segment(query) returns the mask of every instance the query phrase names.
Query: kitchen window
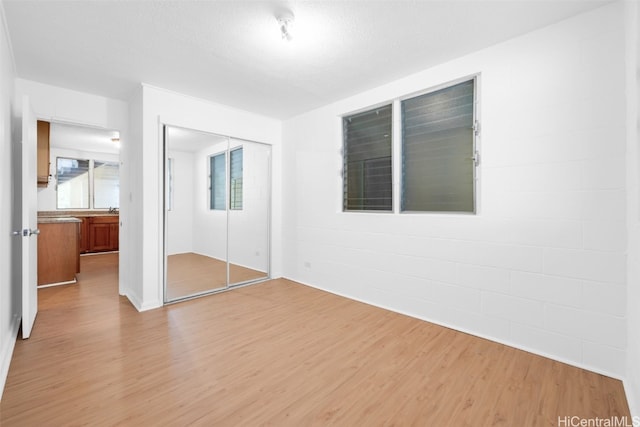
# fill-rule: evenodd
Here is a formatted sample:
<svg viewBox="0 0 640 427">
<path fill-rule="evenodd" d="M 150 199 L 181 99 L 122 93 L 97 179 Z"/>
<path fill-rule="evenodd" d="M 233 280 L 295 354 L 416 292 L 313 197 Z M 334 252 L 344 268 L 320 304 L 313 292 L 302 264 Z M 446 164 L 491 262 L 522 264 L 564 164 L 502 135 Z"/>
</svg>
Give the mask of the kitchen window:
<svg viewBox="0 0 640 427">
<path fill-rule="evenodd" d="M 119 166 L 117 162 L 88 159 L 81 159 L 58 157 L 56 161 L 56 208 L 61 210 L 70 209 L 107 209 L 119 207 Z"/>
</svg>

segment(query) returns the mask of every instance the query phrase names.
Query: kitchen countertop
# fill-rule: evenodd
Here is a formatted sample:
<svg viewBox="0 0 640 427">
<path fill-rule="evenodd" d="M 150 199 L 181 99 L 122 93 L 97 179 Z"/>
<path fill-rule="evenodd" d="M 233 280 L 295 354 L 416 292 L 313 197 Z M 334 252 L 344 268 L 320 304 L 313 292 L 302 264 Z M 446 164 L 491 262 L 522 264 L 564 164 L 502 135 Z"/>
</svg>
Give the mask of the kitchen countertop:
<svg viewBox="0 0 640 427">
<path fill-rule="evenodd" d="M 71 217 L 78 217 L 109 216 L 118 216 L 120 212 L 111 213 L 107 210 L 72 210 L 66 211 L 60 210 L 58 211 L 38 211 L 38 219 L 42 218 Z"/>
<path fill-rule="evenodd" d="M 79 219 L 74 217 L 38 217 L 38 223 L 78 223 L 83 222 Z"/>
</svg>

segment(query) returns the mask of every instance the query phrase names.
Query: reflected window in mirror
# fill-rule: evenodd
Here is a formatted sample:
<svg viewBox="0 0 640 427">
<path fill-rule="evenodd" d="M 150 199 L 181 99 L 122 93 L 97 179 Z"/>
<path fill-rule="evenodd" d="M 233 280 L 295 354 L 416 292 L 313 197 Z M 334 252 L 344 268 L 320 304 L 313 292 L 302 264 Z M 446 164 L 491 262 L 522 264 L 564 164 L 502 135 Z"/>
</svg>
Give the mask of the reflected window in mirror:
<svg viewBox="0 0 640 427">
<path fill-rule="evenodd" d="M 226 164 L 226 157 L 225 153 L 222 153 L 209 157 L 210 173 L 210 210 L 225 210 Z"/>
<path fill-rule="evenodd" d="M 230 151 L 230 210 L 242 210 L 243 206 L 243 149 L 241 147 Z"/>
<path fill-rule="evenodd" d="M 171 211 L 173 206 L 173 193 L 174 187 L 173 183 L 174 181 L 173 158 L 169 157 L 167 159 L 167 168 L 166 172 L 167 180 L 167 198 L 166 202 L 168 211 Z"/>
</svg>

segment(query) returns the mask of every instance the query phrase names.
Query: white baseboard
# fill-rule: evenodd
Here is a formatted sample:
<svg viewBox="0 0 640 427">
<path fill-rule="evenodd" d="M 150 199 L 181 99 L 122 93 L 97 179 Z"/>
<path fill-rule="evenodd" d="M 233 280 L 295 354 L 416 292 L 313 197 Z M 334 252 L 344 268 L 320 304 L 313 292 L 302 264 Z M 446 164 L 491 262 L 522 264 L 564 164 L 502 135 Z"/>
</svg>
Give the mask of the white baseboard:
<svg viewBox="0 0 640 427">
<path fill-rule="evenodd" d="M 9 370 L 19 330 L 21 318 L 16 316 L 11 327 L 9 336 L 7 338 L 7 342 L 2 343 L 2 354 L 0 354 L 0 399 L 1 401 Z"/>
<path fill-rule="evenodd" d="M 137 296 L 130 293 L 125 293 L 125 295 L 130 302 L 138 312 L 142 312 L 162 307 L 163 303 L 160 301 L 155 301 L 147 302 L 143 303 Z"/>
</svg>

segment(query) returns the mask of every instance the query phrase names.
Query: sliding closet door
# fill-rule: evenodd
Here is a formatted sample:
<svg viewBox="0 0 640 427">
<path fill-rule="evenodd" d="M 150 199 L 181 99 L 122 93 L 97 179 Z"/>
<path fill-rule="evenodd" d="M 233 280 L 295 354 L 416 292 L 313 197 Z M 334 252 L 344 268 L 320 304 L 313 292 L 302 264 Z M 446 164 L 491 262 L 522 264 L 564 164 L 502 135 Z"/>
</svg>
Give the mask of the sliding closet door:
<svg viewBox="0 0 640 427">
<path fill-rule="evenodd" d="M 171 126 L 165 126 L 165 225 L 165 303 L 228 288 L 227 253 L 227 202 L 228 184 L 226 179 L 228 170 L 228 137 Z"/>
<path fill-rule="evenodd" d="M 270 242 L 269 228 L 270 220 L 270 184 L 271 146 L 264 144 L 230 138 L 229 153 L 229 181 L 228 242 L 229 282 L 231 286 L 240 285 L 269 277 L 270 254 L 269 250 Z"/>
</svg>

